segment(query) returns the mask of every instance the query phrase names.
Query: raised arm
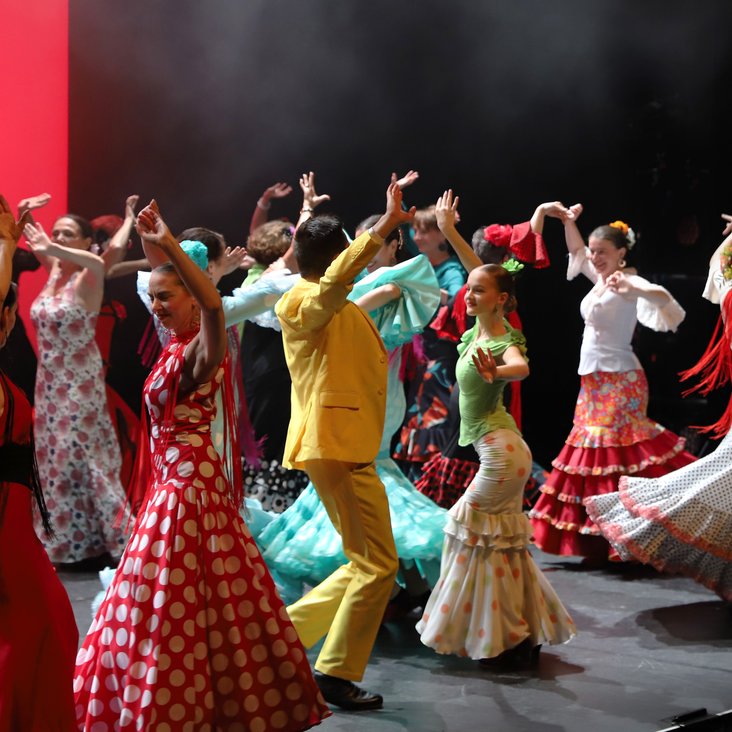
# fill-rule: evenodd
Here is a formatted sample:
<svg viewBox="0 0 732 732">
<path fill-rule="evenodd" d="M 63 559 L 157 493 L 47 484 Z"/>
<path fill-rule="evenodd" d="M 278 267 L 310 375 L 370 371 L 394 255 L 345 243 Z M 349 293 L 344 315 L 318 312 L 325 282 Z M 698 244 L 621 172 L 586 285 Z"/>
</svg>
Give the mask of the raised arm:
<svg viewBox="0 0 732 732">
<path fill-rule="evenodd" d="M 35 223 L 32 212 L 35 210 L 44 206 L 51 200 L 51 195 L 47 193 L 43 193 L 23 199 L 18 204 L 18 220 L 27 223 Z M 54 261 L 49 257 L 41 255 L 35 255 L 38 260 L 47 271 L 51 270 Z"/>
<path fill-rule="evenodd" d="M 46 257 L 54 257 L 74 264 L 86 270 L 93 280 L 102 282 L 104 278 L 104 264 L 101 257 L 86 250 L 68 247 L 52 242 L 40 224 L 33 224 L 27 223 L 24 228 L 24 234 L 33 252 Z"/>
<path fill-rule="evenodd" d="M 146 258 L 134 260 L 125 260 L 114 265 L 107 270 L 106 279 L 114 279 L 136 273 L 140 271 L 150 271 L 150 264 Z"/>
<path fill-rule="evenodd" d="M 582 204 L 575 204 L 569 207 L 567 214 L 561 218 L 564 224 L 566 245 L 570 254 L 576 253 L 585 248 L 585 242 L 578 228 L 576 223 L 583 210 Z"/>
<path fill-rule="evenodd" d="M 194 384 L 204 383 L 212 378 L 225 355 L 227 342 L 221 298 L 210 279 L 183 251 L 163 220 L 156 203 L 151 200 L 151 204 L 141 211 L 137 218 L 137 231 L 148 247 L 161 249 L 165 261 L 171 262 L 183 284 L 199 305 L 201 312 L 200 332 L 196 339 L 195 346 L 186 353 L 186 372 Z"/>
<path fill-rule="evenodd" d="M 437 200 L 435 211 L 438 227 L 447 240 L 453 248 L 463 266 L 468 273 L 484 264 L 467 241 L 460 235 L 456 228 L 457 218 L 457 209 L 459 202 L 459 196 L 453 197 L 453 190 L 448 190 Z"/>
<path fill-rule="evenodd" d="M 132 229 L 135 222 L 135 209 L 140 196 L 135 194 L 128 197 L 125 203 L 125 215 L 121 226 L 111 239 L 106 249 L 101 255 L 104 262 L 106 274 L 111 277 L 110 272 L 113 267 L 124 260 L 127 251 L 127 247 Z"/>
<path fill-rule="evenodd" d="M 138 215 L 136 222 L 136 229 L 141 238 L 143 250 L 144 254 L 150 265 L 152 270 L 168 261 L 165 251 L 160 247 L 155 245 L 151 239 L 146 239 L 140 232 L 140 215 Z M 144 210 L 146 213 L 146 219 L 160 215 L 157 202 L 153 199 Z"/>
<path fill-rule="evenodd" d="M 301 175 L 299 182 L 303 195 L 303 202 L 298 220 L 295 226 L 295 231 L 303 223 L 312 217 L 316 208 L 322 203 L 330 200 L 329 194 L 317 194 L 315 187 L 315 175 L 313 171 Z M 294 254 L 294 236 L 293 242 L 285 253 L 281 258 L 282 262 L 292 273 L 299 272 Z"/>
<path fill-rule="evenodd" d="M 269 210 L 271 206 L 271 200 L 285 197 L 291 193 L 293 189 L 290 185 L 283 182 L 277 182 L 266 189 L 258 199 L 250 221 L 249 233 L 251 233 L 260 226 L 267 222 L 269 217 Z"/>
<path fill-rule="evenodd" d="M 357 305 L 367 312 L 371 312 L 400 297 L 401 293 L 400 287 L 393 283 L 388 283 L 375 288 L 369 292 L 364 294 L 355 301 Z"/>
<path fill-rule="evenodd" d="M 544 223 L 546 217 L 558 218 L 563 220 L 571 212 L 559 201 L 541 203 L 536 209 L 530 221 L 531 229 L 535 234 L 542 234 Z"/>
</svg>

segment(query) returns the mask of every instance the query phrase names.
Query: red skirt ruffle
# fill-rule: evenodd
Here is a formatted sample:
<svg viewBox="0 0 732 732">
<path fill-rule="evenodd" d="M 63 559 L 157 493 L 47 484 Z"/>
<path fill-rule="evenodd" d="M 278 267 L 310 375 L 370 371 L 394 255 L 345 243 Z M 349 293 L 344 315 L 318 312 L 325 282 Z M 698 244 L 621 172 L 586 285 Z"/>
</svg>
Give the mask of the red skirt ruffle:
<svg viewBox="0 0 732 732">
<path fill-rule="evenodd" d="M 609 545 L 588 515 L 583 503 L 585 498 L 617 491 L 620 476 L 630 474 L 645 477 L 658 477 L 679 468 L 695 460 L 694 456 L 684 450 L 684 439 L 667 430 L 663 430 L 655 438 L 626 446 L 604 447 L 576 447 L 566 444 L 553 464 L 552 472 L 541 490 L 542 494 L 530 514 L 534 532 L 534 543 L 546 553 L 597 558 L 610 557 L 613 553 Z"/>
</svg>

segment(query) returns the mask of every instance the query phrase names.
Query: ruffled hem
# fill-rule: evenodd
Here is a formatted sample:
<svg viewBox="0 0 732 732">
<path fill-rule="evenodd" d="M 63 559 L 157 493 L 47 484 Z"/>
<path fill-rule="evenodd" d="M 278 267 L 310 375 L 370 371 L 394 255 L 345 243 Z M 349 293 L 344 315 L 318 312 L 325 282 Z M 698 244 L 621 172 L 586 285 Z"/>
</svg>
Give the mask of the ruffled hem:
<svg viewBox="0 0 732 732">
<path fill-rule="evenodd" d="M 342 551 L 342 542 L 313 486 L 309 485 L 288 510 L 274 518 L 257 538 L 265 561 L 280 583 L 294 587 L 303 581 L 315 586 L 348 560 Z M 420 572 L 428 582 L 435 579 L 430 563 L 440 562 L 447 512 L 415 489 L 391 460 L 387 458 L 376 462 L 377 472 L 385 487 L 389 503 L 393 534 L 399 558 L 408 562 L 413 561 L 418 568 L 429 567 L 428 573 Z"/>
<path fill-rule="evenodd" d="M 571 475 L 592 476 L 603 476 L 613 474 L 633 474 L 638 473 L 650 467 L 663 465 L 678 456 L 685 448 L 685 439 L 678 436 L 668 430 L 664 430 L 652 439 L 625 446 L 589 447 L 577 447 L 571 444 L 566 444 L 556 459 L 552 462 L 552 466 L 558 470 Z M 695 458 L 686 452 L 688 458 L 683 465 Z M 548 493 L 546 484 L 543 490 Z"/>
<path fill-rule="evenodd" d="M 449 535 L 445 544 L 441 577 L 429 599 L 423 617 L 416 626 L 422 642 L 439 653 L 452 654 L 475 659 L 494 657 L 529 637 L 534 645 L 543 643 L 556 644 L 568 641 L 576 632 L 574 623 L 549 583 L 537 567 L 526 549 L 498 551 L 482 546 L 467 546 Z"/>
<path fill-rule="evenodd" d="M 657 556 L 653 556 L 640 545 L 624 535 L 622 525 L 607 525 L 602 529 L 608 539 L 618 551 L 621 556 L 628 559 L 636 559 L 641 562 L 652 566 L 659 571 L 670 574 L 681 574 L 690 578 L 714 592 L 727 602 L 732 602 L 732 576 L 724 580 L 716 577 L 709 576 L 701 570 L 687 565 L 665 559 Z"/>
<path fill-rule="evenodd" d="M 555 469 L 541 489 L 541 496 L 529 514 L 534 533 L 534 543 L 544 551 L 553 554 L 590 557 L 605 556 L 612 557 L 608 543 L 601 534 L 600 530 L 590 517 L 584 503 L 586 499 L 614 494 L 618 491 L 618 483 L 620 476 L 616 473 L 608 475 L 588 476 L 566 473 Z M 683 467 L 693 461 L 695 457 L 683 451 L 662 465 L 651 465 L 645 468 L 639 477 L 657 478 Z"/>
<path fill-rule="evenodd" d="M 707 514 L 710 518 L 706 523 L 712 524 L 711 517 L 716 516 L 722 520 L 714 523 L 714 531 L 708 531 L 704 521 L 698 521 L 693 534 L 672 521 L 670 517 L 658 507 L 642 505 L 634 499 L 631 493 L 633 487 L 628 485 L 627 476 L 622 476 L 619 483 L 619 493 L 622 503 L 631 514 L 642 518 L 649 522 L 662 526 L 668 533 L 682 543 L 711 554 L 725 561 L 732 562 L 732 545 L 725 547 L 711 542 L 705 537 L 711 535 L 726 536 L 728 541 L 732 544 L 732 515 L 719 512 L 714 512 L 711 508 L 705 507 Z M 588 506 L 588 514 L 591 513 Z"/>
<path fill-rule="evenodd" d="M 727 601 L 732 600 L 732 564 L 728 558 L 714 554 L 698 546 L 699 537 L 691 537 L 693 542 L 684 541 L 683 535 L 669 530 L 661 523 L 628 513 L 628 509 L 616 493 L 589 501 L 587 505 L 588 512 L 601 528 L 603 534 L 623 559 L 634 559 L 653 566 L 660 571 L 687 576 L 715 592 Z"/>
<path fill-rule="evenodd" d="M 521 549 L 528 546 L 531 534 L 531 527 L 526 516 L 522 513 L 489 514 L 474 508 L 465 500 L 461 500 L 449 511 L 447 523 L 443 532 L 467 546 L 479 546 L 498 550 Z"/>
</svg>

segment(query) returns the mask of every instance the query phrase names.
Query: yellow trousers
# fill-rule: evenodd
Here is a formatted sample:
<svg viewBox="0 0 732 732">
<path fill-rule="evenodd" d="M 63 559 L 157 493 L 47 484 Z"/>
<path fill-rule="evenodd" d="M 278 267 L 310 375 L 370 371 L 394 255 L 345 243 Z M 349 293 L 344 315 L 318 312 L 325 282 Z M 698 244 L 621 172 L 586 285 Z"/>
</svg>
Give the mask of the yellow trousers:
<svg viewBox="0 0 732 732">
<path fill-rule="evenodd" d="M 317 671 L 355 682 L 362 679 L 393 585 L 398 567 L 398 560 L 392 533 L 388 503 L 384 487 L 377 475 L 373 464 L 357 465 L 329 460 L 307 461 L 304 467 L 342 540 L 344 552 L 349 561 L 287 609 L 304 647 L 311 647 L 323 637 L 327 636 L 315 665 Z"/>
</svg>

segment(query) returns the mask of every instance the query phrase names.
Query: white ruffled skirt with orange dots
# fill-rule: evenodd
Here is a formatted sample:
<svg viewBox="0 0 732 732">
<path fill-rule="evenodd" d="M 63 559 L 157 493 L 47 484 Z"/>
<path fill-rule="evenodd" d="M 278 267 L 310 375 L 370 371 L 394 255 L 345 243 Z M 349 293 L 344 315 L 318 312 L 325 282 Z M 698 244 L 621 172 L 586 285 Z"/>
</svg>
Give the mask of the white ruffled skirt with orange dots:
<svg viewBox="0 0 732 732">
<path fill-rule="evenodd" d="M 464 494 L 449 512 L 442 555 L 440 578 L 417 625 L 423 643 L 440 653 L 461 655 L 476 659 L 495 657 L 530 637 L 532 645 L 564 643 L 576 633 L 574 623 L 547 580 L 535 564 L 528 551 L 531 527 L 521 508 L 524 486 L 531 470 L 531 453 L 520 435 L 510 430 L 503 429 L 488 433 L 475 443 L 482 467 Z"/>
</svg>

